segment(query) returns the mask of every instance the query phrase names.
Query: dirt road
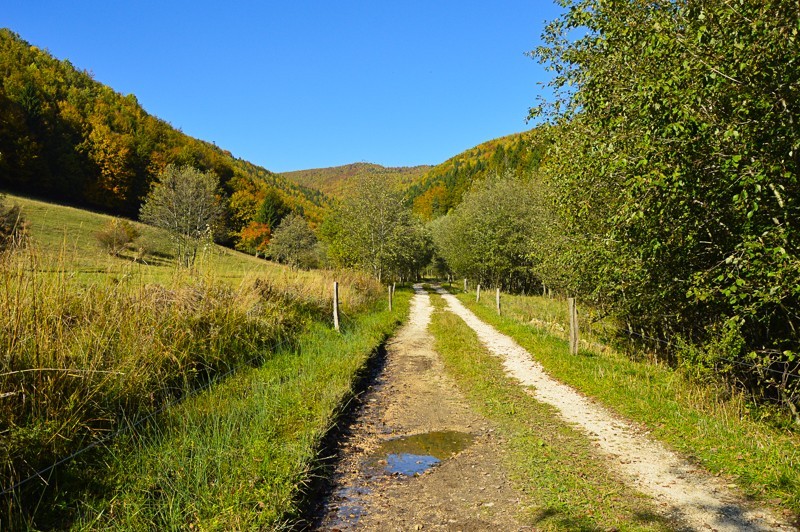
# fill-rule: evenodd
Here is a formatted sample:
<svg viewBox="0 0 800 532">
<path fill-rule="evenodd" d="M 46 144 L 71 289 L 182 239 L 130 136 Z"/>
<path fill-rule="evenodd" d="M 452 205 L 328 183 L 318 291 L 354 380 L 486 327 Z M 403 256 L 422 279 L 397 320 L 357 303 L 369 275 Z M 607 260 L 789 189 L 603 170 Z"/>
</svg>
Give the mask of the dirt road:
<svg viewBox="0 0 800 532">
<path fill-rule="evenodd" d="M 601 450 L 611 457 L 610 465 L 621 471 L 638 490 L 655 498 L 668 516 L 686 524 L 691 528 L 734 532 L 738 531 L 795 530 L 767 510 L 749 507 L 717 478 L 708 474 L 640 431 L 631 423 L 614 415 L 569 387 L 549 377 L 529 353 L 512 339 L 481 321 L 456 298 L 439 288 L 450 310 L 462 318 L 477 334 L 482 343 L 494 354 L 502 359 L 507 374 L 526 386 L 538 400 L 555 406 L 565 420 L 582 428 Z"/>
<path fill-rule="evenodd" d="M 446 375 L 427 328 L 433 310 L 427 292 L 416 286 L 408 322 L 390 343 L 384 370 L 364 397 L 358 420 L 344 438 L 333 479 L 335 486 L 316 528 L 326 530 L 530 530 L 519 519 L 521 497 L 506 477 L 502 465 L 504 449 L 502 439 L 496 436 L 492 424 L 471 410 L 455 385 Z M 608 464 L 621 472 L 635 488 L 658 501 L 666 516 L 689 529 L 712 530 L 793 530 L 767 511 L 748 507 L 716 479 L 698 469 L 609 412 L 568 387 L 550 378 L 526 351 L 509 338 L 479 320 L 454 297 L 441 290 L 450 309 L 476 331 L 481 342 L 504 363 L 507 372 L 539 400 L 555 406 L 563 418 L 579 427 L 610 457 Z"/>
<path fill-rule="evenodd" d="M 342 453 L 334 474 L 335 490 L 326 505 L 323 518 L 317 528 L 325 530 L 425 530 L 434 529 L 457 530 L 528 530 L 516 520 L 520 497 L 508 480 L 501 465 L 503 448 L 490 423 L 472 411 L 454 384 L 446 375 L 442 363 L 433 349 L 433 339 L 426 329 L 433 311 L 427 293 L 418 288 L 411 304 L 410 318 L 388 346 L 386 365 L 378 380 L 362 399 L 363 406 L 356 423 L 342 443 Z M 431 467 L 433 460 L 439 460 L 437 467 Z"/>
</svg>

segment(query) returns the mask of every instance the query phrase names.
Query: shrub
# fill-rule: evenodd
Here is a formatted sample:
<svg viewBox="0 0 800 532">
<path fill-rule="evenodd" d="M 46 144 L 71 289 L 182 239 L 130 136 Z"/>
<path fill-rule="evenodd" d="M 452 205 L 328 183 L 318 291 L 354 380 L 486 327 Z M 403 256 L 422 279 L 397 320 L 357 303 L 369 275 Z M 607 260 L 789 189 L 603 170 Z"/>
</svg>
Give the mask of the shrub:
<svg viewBox="0 0 800 532">
<path fill-rule="evenodd" d="M 128 245 L 132 243 L 141 235 L 133 224 L 125 220 L 116 219 L 112 219 L 99 231 L 94 235 L 103 249 L 113 256 L 119 256 L 121 252 L 125 250 Z"/>
</svg>

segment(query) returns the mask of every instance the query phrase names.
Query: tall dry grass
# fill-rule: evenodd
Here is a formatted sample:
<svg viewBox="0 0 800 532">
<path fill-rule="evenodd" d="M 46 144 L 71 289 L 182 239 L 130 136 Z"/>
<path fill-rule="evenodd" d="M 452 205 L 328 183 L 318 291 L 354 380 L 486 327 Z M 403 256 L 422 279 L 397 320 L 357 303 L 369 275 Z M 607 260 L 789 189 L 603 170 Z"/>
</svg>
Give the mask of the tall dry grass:
<svg viewBox="0 0 800 532">
<path fill-rule="evenodd" d="M 330 288 L 335 274 L 280 271 L 273 278 L 250 276 L 235 286 L 215 280 L 213 274 L 191 276 L 177 270 L 173 278 L 157 285 L 129 275 L 92 276 L 91 281 L 69 272 L 69 259 L 43 259 L 32 249 L 4 255 L 0 263 L 0 466 L 0 488 L 5 489 L 44 467 L 142 417 L 214 377 L 240 365 L 259 362 L 276 344 L 290 339 L 309 320 L 325 314 L 331 307 Z M 380 293 L 380 286 L 354 273 L 337 276 L 342 288 L 343 308 L 354 311 L 366 305 Z"/>
</svg>

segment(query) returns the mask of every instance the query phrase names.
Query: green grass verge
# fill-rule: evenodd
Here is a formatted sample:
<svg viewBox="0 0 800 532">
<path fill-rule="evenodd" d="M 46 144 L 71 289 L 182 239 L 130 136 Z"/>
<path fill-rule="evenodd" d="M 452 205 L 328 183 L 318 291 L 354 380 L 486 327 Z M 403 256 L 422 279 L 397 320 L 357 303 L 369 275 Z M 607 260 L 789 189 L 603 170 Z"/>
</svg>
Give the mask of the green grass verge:
<svg viewBox="0 0 800 532">
<path fill-rule="evenodd" d="M 436 309 L 430 326 L 437 350 L 442 357 L 448 372 L 478 411 L 498 425 L 502 434 L 508 438 L 508 466 L 516 483 L 525 493 L 526 517 L 539 530 L 601 530 L 615 527 L 620 530 L 667 530 L 671 528 L 654 510 L 649 499 L 627 487 L 621 480 L 609 474 L 605 459 L 598 456 L 587 438 L 561 419 L 554 408 L 537 401 L 515 382 L 505 376 L 501 362 L 483 347 L 474 331 L 455 315 L 443 310 L 444 302 L 440 296 L 433 296 Z"/>
<path fill-rule="evenodd" d="M 778 429 L 751 418 L 746 400 L 724 387 L 699 383 L 671 368 L 645 359 L 635 360 L 609 349 L 598 352 L 582 348 L 576 356 L 570 355 L 567 342 L 550 334 L 534 325 L 519 321 L 519 317 L 498 316 L 491 300 L 476 303 L 473 294 L 459 294 L 458 298 L 480 318 L 513 338 L 536 358 L 551 376 L 579 390 L 627 418 L 645 425 L 655 437 L 665 442 L 714 473 L 718 473 L 742 488 L 746 495 L 770 505 L 800 513 L 800 435 Z M 541 304 L 552 307 L 555 303 L 549 301 Z M 536 303 L 524 308 L 536 308 Z"/>
<path fill-rule="evenodd" d="M 83 487 L 108 490 L 104 452 L 89 451 L 57 468 L 49 467 L 63 458 L 104 441 L 108 435 L 191 392 L 235 367 L 259 362 L 258 354 L 295 335 L 316 320 L 329 321 L 333 280 L 338 281 L 341 308 L 345 325 L 383 299 L 384 289 L 366 275 L 340 271 L 298 271 L 216 246 L 205 251 L 193 269 L 178 269 L 170 256 L 170 243 L 164 231 L 138 224 L 140 232 L 152 241 L 146 262 L 135 262 L 132 255 L 112 256 L 101 248 L 94 234 L 114 218 L 109 216 L 19 197 L 8 197 L 9 202 L 20 204 L 29 227 L 29 245 L 0 255 L 0 351 L 7 356 L 0 357 L 0 490 L 13 489 L 13 493 L 0 495 L 0 530 L 57 527 L 72 519 L 71 510 Z"/>
<path fill-rule="evenodd" d="M 317 322 L 300 335 L 297 349 L 278 351 L 259 368 L 247 370 L 166 412 L 153 429 L 142 437 L 119 442 L 113 450 L 111 490 L 83 506 L 75 529 L 132 529 L 173 530 L 191 528 L 205 530 L 255 530 L 279 528 L 293 524 L 301 513 L 304 489 L 312 478 L 319 444 L 352 392 L 357 377 L 378 345 L 391 333 L 408 311 L 411 290 L 397 290 L 394 313 L 388 313 L 383 302 L 375 311 L 356 316 L 340 334 Z"/>
<path fill-rule="evenodd" d="M 72 274 L 91 280 L 111 274 L 137 277 L 149 282 L 171 281 L 175 274 L 176 265 L 167 231 L 136 222 L 131 222 L 141 233 L 141 239 L 150 251 L 143 262 L 133 262 L 133 252 L 125 252 L 119 257 L 114 257 L 105 252 L 94 235 L 116 217 L 80 209 L 7 194 L 6 204 L 19 204 L 22 208 L 22 215 L 28 223 L 30 236 L 45 264 L 61 264 Z M 213 272 L 216 278 L 227 278 L 237 281 L 252 273 L 272 273 L 279 271 L 281 267 L 240 252 L 213 245 L 199 257 L 195 270 L 205 273 Z"/>
</svg>

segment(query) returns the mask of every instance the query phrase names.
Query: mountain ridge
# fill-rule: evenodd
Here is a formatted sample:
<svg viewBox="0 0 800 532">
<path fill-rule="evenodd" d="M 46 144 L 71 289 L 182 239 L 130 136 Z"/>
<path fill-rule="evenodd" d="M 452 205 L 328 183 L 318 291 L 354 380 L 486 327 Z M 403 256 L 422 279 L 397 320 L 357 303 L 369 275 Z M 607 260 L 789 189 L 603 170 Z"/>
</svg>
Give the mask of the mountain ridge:
<svg viewBox="0 0 800 532">
<path fill-rule="evenodd" d="M 368 177 L 384 179 L 395 188 L 399 190 L 404 190 L 434 166 L 426 165 L 391 167 L 386 167 L 376 163 L 361 161 L 338 166 L 298 170 L 280 173 L 279 175 L 301 186 L 320 191 L 327 195 L 340 199 L 350 191 L 355 182 L 362 177 Z"/>
</svg>

